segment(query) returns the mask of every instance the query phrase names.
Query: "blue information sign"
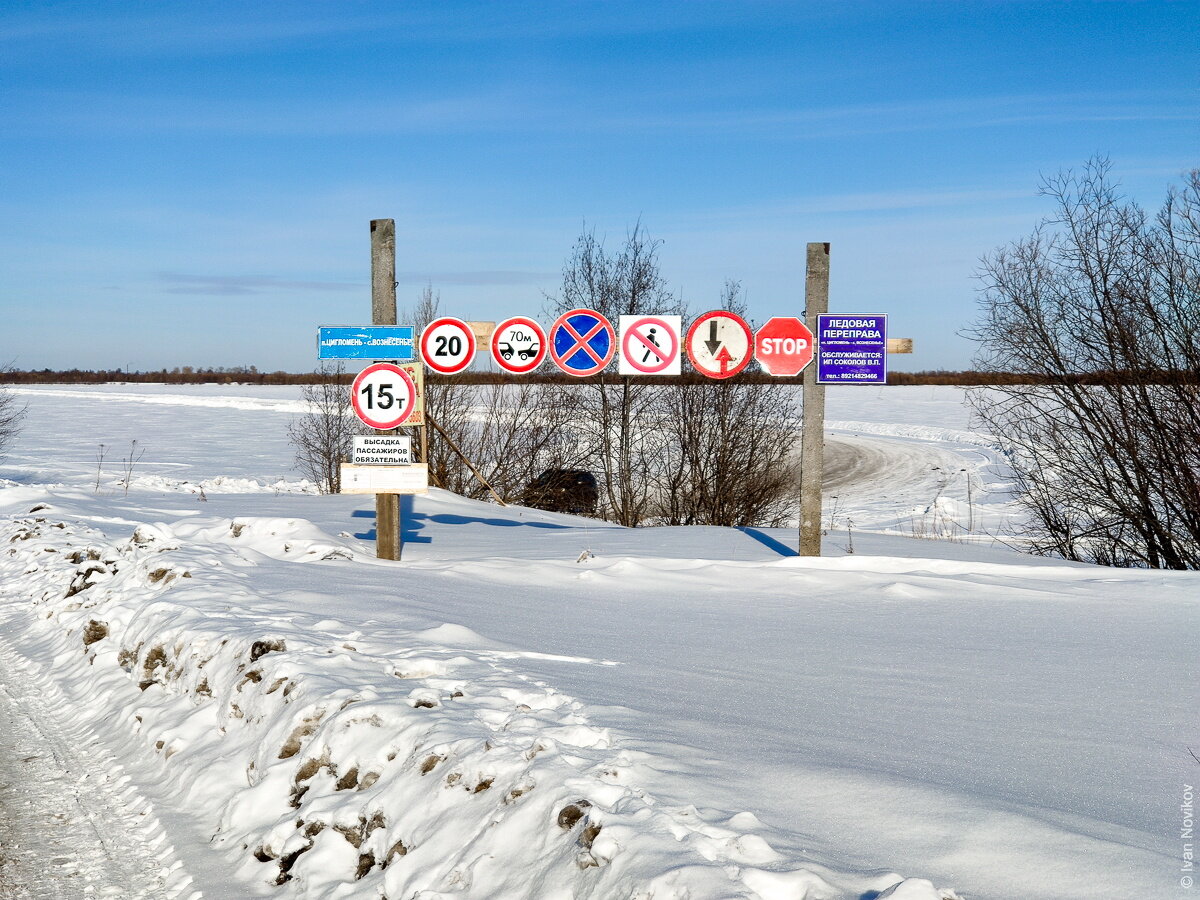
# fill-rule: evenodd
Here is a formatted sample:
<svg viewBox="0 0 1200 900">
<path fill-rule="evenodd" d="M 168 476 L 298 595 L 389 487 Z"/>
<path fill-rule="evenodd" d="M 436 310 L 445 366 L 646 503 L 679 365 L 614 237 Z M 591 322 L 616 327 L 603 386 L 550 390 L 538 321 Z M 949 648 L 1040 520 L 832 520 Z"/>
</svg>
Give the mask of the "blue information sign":
<svg viewBox="0 0 1200 900">
<path fill-rule="evenodd" d="M 318 330 L 317 346 L 319 359 L 345 359 L 390 360 L 409 362 L 417 360 L 413 325 L 373 326 L 320 326 Z"/>
<path fill-rule="evenodd" d="M 819 314 L 816 340 L 817 384 L 886 384 L 886 314 L 855 314 Z"/>
</svg>

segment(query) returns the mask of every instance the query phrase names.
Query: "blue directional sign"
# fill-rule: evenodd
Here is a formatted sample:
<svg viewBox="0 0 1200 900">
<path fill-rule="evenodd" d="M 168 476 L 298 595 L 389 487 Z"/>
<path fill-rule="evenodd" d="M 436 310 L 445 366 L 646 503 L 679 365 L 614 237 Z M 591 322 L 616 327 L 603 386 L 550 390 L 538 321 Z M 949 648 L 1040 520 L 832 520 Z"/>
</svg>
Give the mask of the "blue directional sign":
<svg viewBox="0 0 1200 900">
<path fill-rule="evenodd" d="M 824 314 L 818 316 L 816 342 L 817 384 L 886 384 L 886 314 Z"/>
<path fill-rule="evenodd" d="M 319 359 L 345 359 L 390 360 L 409 362 L 416 360 L 416 348 L 414 338 L 414 327 L 409 325 L 370 326 L 320 326 L 318 330 L 317 346 Z"/>
<path fill-rule="evenodd" d="M 556 320 L 549 333 L 550 353 L 557 366 L 568 374 L 582 377 L 599 372 L 609 363 L 616 349 L 615 331 L 607 319 L 596 311 L 585 309 L 576 309 L 562 315 Z"/>
</svg>

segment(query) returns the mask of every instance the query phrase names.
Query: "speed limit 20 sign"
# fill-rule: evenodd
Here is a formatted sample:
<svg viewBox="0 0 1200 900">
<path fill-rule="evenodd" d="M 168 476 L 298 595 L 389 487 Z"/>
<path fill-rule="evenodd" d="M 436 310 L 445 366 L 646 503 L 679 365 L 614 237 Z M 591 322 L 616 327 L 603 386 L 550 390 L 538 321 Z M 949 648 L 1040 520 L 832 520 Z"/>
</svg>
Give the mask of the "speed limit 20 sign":
<svg viewBox="0 0 1200 900">
<path fill-rule="evenodd" d="M 420 347 L 421 357 L 425 364 L 435 371 L 444 374 L 454 374 L 467 368 L 473 361 L 476 351 L 476 340 L 470 325 L 455 317 L 443 317 L 434 320 L 421 332 Z"/>
<path fill-rule="evenodd" d="M 358 418 L 366 425 L 377 430 L 392 430 L 408 421 L 416 408 L 418 390 L 413 378 L 400 366 L 390 363 L 376 363 L 362 370 L 354 380 L 351 391 L 351 400 L 353 409 Z"/>
</svg>

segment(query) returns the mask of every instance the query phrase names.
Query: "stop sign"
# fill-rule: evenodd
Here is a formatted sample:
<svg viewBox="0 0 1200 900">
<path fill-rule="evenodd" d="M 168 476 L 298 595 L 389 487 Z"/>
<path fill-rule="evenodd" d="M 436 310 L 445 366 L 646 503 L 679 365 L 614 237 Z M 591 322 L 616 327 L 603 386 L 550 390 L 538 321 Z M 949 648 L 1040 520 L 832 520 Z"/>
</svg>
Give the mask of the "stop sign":
<svg viewBox="0 0 1200 900">
<path fill-rule="evenodd" d="M 765 372 L 776 376 L 796 376 L 813 360 L 813 336 L 808 327 L 796 317 L 773 317 L 757 333 L 755 339 L 755 356 Z"/>
</svg>

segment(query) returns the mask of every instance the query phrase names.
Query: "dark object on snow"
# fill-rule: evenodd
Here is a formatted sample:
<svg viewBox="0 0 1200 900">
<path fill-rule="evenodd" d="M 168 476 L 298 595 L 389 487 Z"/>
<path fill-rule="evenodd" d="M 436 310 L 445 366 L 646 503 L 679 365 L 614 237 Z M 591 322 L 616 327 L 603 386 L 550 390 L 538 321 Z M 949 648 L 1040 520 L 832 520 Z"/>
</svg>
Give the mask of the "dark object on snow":
<svg viewBox="0 0 1200 900">
<path fill-rule="evenodd" d="M 521 499 L 521 505 L 551 511 L 591 515 L 595 514 L 598 497 L 597 484 L 594 474 L 586 470 L 570 469 L 552 469 L 544 472 L 526 487 Z"/>
</svg>

